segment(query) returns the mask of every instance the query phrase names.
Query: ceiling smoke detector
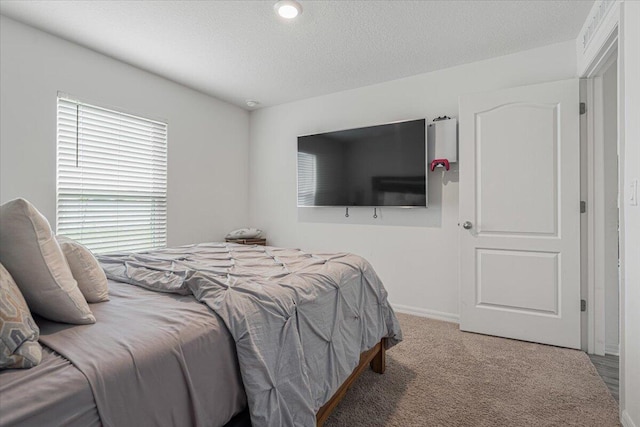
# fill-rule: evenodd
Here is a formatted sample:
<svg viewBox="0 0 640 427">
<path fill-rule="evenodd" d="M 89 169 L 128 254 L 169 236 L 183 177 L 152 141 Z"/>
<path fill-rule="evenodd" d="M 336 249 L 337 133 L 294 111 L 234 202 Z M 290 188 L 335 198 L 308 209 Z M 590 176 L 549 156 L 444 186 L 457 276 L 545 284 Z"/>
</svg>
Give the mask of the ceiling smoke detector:
<svg viewBox="0 0 640 427">
<path fill-rule="evenodd" d="M 280 17 L 287 19 L 292 19 L 296 17 L 302 13 L 302 7 L 297 1 L 293 0 L 282 0 L 275 3 L 274 8 Z"/>
<path fill-rule="evenodd" d="M 246 103 L 247 106 L 251 108 L 257 107 L 260 103 L 260 102 L 253 100 L 247 100 Z"/>
</svg>

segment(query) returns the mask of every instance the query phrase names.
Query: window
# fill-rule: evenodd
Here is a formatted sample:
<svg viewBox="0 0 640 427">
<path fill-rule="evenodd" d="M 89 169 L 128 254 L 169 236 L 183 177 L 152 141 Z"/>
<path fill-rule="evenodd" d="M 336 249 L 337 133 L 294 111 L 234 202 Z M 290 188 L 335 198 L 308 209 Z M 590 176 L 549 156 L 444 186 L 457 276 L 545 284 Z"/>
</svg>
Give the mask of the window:
<svg viewBox="0 0 640 427">
<path fill-rule="evenodd" d="M 137 251 L 166 246 L 167 222 L 167 124 L 100 107 L 90 105 L 58 96 L 57 138 L 57 233 L 75 239 L 97 253 L 120 251 Z"/>
<path fill-rule="evenodd" d="M 316 181 L 316 157 L 314 154 L 302 152 L 298 152 L 298 206 L 313 206 L 315 203 L 317 186 Z"/>
</svg>

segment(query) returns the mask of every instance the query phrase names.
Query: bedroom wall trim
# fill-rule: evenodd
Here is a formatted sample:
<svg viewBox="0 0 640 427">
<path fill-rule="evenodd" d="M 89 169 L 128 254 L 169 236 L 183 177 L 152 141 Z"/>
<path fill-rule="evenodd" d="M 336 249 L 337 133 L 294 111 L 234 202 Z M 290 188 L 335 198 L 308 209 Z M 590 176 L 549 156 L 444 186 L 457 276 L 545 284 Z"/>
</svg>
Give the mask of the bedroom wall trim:
<svg viewBox="0 0 640 427">
<path fill-rule="evenodd" d="M 613 355 L 615 356 L 619 356 L 620 351 L 619 350 L 619 345 L 607 344 L 605 347 L 605 354 Z"/>
<path fill-rule="evenodd" d="M 621 0 L 600 0 L 595 2 L 576 40 L 577 66 L 579 76 L 583 76 L 591 73 L 600 66 L 600 61 L 606 59 L 600 58 L 603 47 L 610 43 L 612 34 L 617 33 L 620 13 L 620 6 Z"/>
<path fill-rule="evenodd" d="M 631 418 L 627 410 L 623 410 L 622 412 L 621 421 L 623 426 L 626 427 L 637 427 L 636 425 Z"/>
<path fill-rule="evenodd" d="M 408 314 L 438 320 L 456 323 L 459 323 L 459 315 L 457 314 L 442 312 L 439 311 L 415 307 L 392 303 L 392 308 L 396 311 L 400 313 Z"/>
</svg>

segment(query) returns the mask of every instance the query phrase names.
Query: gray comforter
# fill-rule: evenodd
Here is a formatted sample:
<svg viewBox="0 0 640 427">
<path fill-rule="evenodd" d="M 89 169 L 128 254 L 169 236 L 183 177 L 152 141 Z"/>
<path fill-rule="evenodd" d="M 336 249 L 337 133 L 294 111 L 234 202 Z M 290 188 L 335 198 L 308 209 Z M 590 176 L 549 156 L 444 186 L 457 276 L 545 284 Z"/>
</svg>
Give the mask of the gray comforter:
<svg viewBox="0 0 640 427">
<path fill-rule="evenodd" d="M 295 249 L 225 244 L 201 244 L 130 255 L 101 256 L 99 259 L 109 278 L 159 291 L 183 294 L 190 292 L 222 318 L 234 339 L 253 426 L 313 426 L 316 422 L 315 413 L 332 395 L 358 364 L 360 353 L 372 347 L 385 336 L 390 347 L 403 338 L 397 319 L 387 300 L 387 294 L 380 280 L 369 263 L 362 258 L 351 254 L 311 254 Z"/>
</svg>

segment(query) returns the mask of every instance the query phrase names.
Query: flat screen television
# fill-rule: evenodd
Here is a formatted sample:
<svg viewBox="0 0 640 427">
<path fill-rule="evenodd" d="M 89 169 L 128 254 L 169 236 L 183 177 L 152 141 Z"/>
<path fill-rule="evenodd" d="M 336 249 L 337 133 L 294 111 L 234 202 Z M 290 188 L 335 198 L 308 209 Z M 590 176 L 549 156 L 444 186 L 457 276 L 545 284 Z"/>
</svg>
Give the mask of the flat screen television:
<svg viewBox="0 0 640 427">
<path fill-rule="evenodd" d="M 384 207 L 427 207 L 427 178 L 426 119 L 420 119 L 374 126 L 298 137 L 298 159 L 297 174 L 299 207 L 351 206 Z"/>
</svg>

